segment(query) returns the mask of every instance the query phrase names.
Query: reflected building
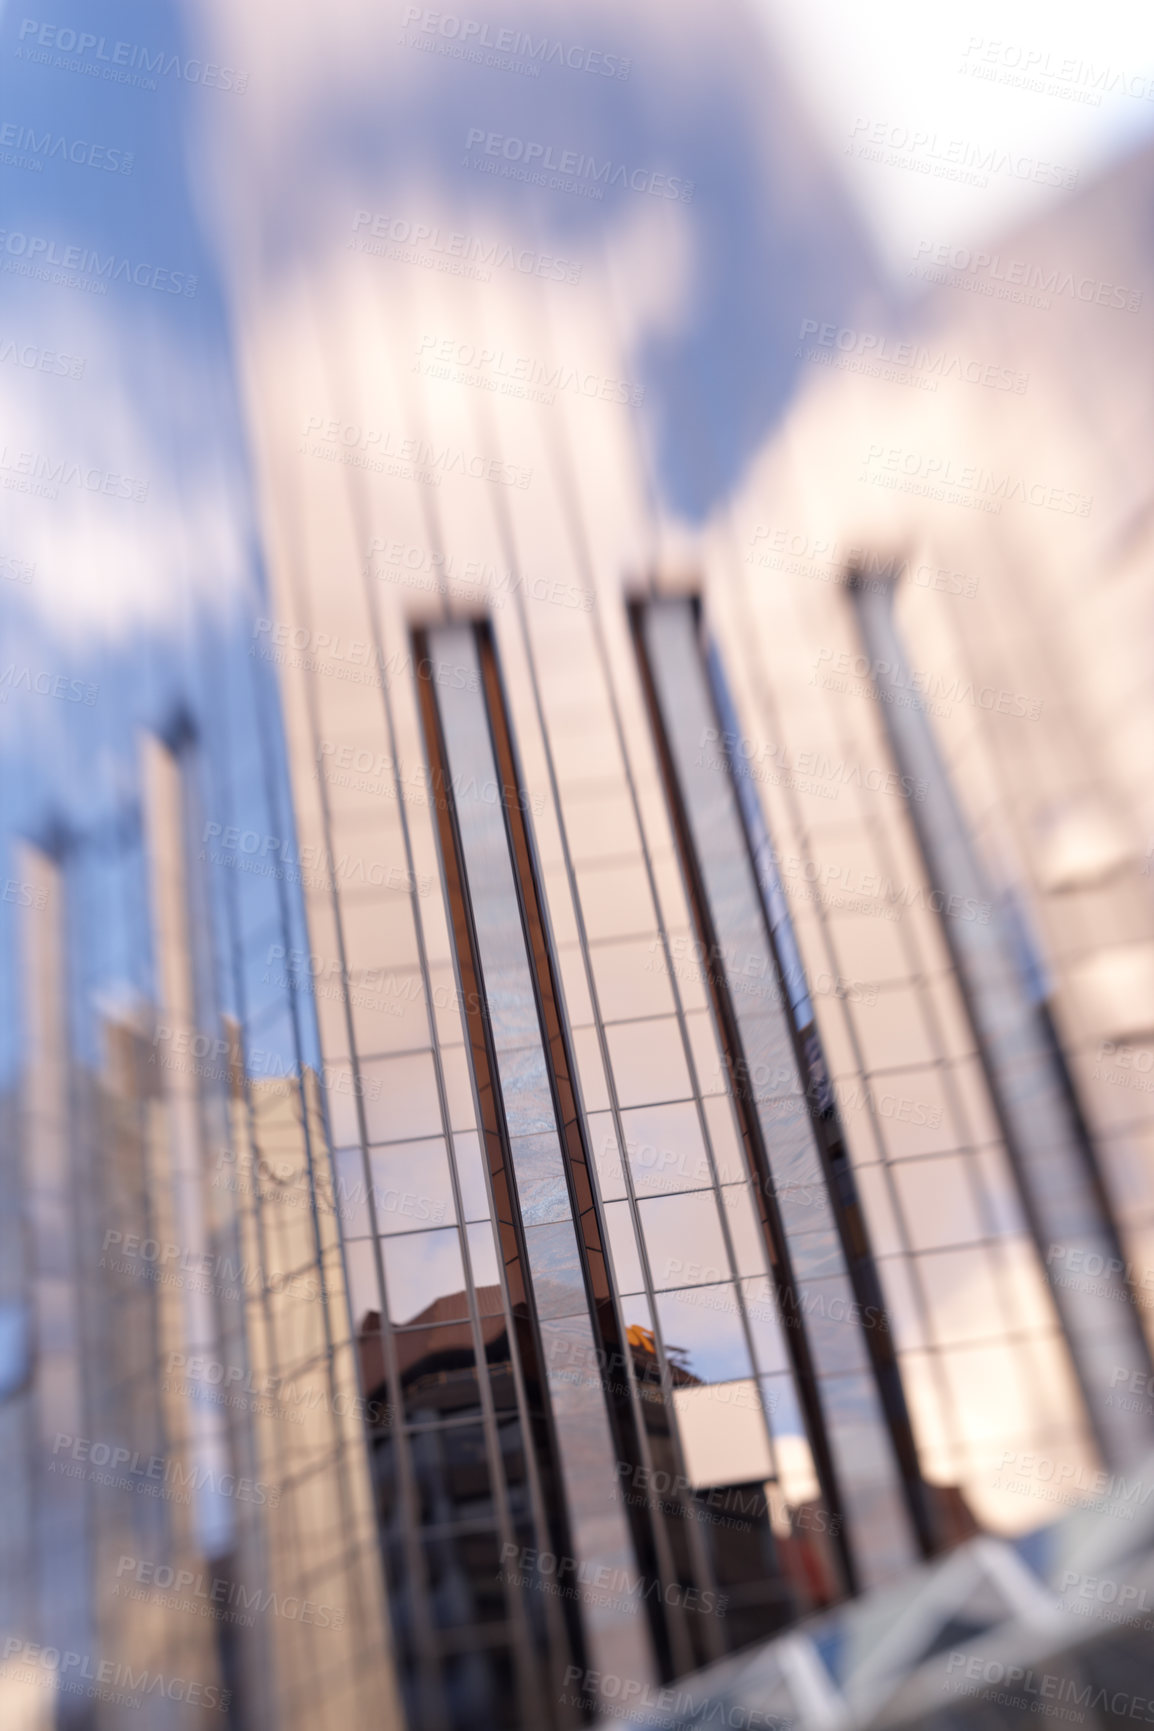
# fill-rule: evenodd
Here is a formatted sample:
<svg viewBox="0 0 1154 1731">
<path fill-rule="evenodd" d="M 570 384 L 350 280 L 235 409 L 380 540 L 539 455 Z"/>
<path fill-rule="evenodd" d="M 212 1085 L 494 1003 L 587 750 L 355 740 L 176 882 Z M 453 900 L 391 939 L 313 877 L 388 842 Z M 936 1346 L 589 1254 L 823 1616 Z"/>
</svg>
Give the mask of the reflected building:
<svg viewBox="0 0 1154 1731">
<path fill-rule="evenodd" d="M 291 7 L 202 5 L 189 26 L 212 65 L 266 64 L 264 85 L 197 118 L 193 172 L 212 219 L 219 325 L 195 326 L 203 370 L 225 372 L 165 450 L 175 478 L 191 443 L 236 475 L 199 517 L 174 494 L 174 604 L 158 626 L 130 584 L 79 648 L 61 596 L 10 608 L 28 651 L 101 695 L 41 732 L 35 686 L 4 708 L 10 889 L 0 910 L 7 967 L 2 1345 L 7 1530 L 0 1700 L 31 1727 L 570 1728 L 701 1674 L 731 1679 L 754 1648 L 787 1696 L 800 1623 L 848 1629 L 930 1571 L 1046 1524 L 1062 1495 L 1128 1498 L 1154 1436 L 1148 1405 L 1118 1392 L 1150 1377 L 1154 1168 L 1143 1078 L 1151 1058 L 1150 781 L 1133 748 L 1149 706 L 1129 639 L 1148 641 L 1148 503 L 1122 463 L 1103 481 L 1064 394 L 1067 341 L 1031 337 L 1028 386 L 1005 406 L 960 377 L 932 396 L 798 361 L 796 323 L 897 316 L 780 68 L 739 6 L 724 44 L 687 16 L 582 17 L 637 74 L 574 168 L 604 199 L 496 173 L 492 138 L 535 138 L 581 113 L 564 64 L 476 81 L 411 18 L 396 42 L 360 0 L 321 52 Z M 709 230 L 708 155 L 693 125 L 729 93 L 742 210 L 769 210 L 746 263 L 788 262 L 765 330 L 773 379 L 689 387 L 695 295 L 715 292 L 711 379 L 742 375 Z M 1026 340 L 1012 312 L 953 314 L 945 284 L 923 319 L 926 353 L 1012 359 Z M 1118 281 L 1148 268 L 1114 233 L 1115 183 L 1020 244 L 1118 246 Z M 997 513 L 904 487 L 926 453 L 999 450 L 957 487 Z M 39 497 L 20 528 L 50 565 L 66 535 Z M 1076 648 L 1092 623 L 1129 670 L 1123 692 Z M 678 123 L 648 119 L 641 95 L 686 84 Z M 222 596 L 192 565 L 244 548 Z M 1051 571 L 1072 613 L 1055 621 L 1039 571 Z M 1035 436 L 1039 474 L 1005 453 Z"/>
</svg>

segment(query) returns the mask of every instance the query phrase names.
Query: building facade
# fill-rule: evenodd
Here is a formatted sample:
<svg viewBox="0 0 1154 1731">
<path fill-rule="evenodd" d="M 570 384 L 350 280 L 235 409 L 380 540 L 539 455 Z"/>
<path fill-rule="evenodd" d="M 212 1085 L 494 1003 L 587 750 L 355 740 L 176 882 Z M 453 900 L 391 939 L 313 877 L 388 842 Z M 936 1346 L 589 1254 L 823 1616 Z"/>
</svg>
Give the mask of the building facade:
<svg viewBox="0 0 1154 1731">
<path fill-rule="evenodd" d="M 1059 300 L 1051 336 L 1010 311 L 961 317 L 941 283 L 896 378 L 836 377 L 817 351 L 880 292 L 830 173 L 747 19 L 718 47 L 697 23 L 589 13 L 601 71 L 550 54 L 577 26 L 558 8 L 536 71 L 464 64 L 432 13 L 383 22 L 351 0 L 321 41 L 290 8 L 198 8 L 188 44 L 215 66 L 266 68 L 239 100 L 188 111 L 213 306 L 186 326 L 149 311 L 149 342 L 168 366 L 194 337 L 200 396 L 164 428 L 160 611 L 130 573 L 81 643 L 56 574 L 85 528 L 29 497 L 18 533 L 48 592 L 10 610 L 25 659 L 96 694 L 42 729 L 36 680 L 10 680 L 9 957 L 6 1375 L 12 1562 L 4 1584 L 4 1696 L 30 1725 L 564 1727 L 610 1716 L 984 1534 L 1018 1537 L 1081 1502 L 1144 1506 L 1149 1403 L 1154 1176 L 1144 1078 L 1151 1058 L 1150 789 L 1137 749 L 1149 628 L 1142 477 L 1102 466 L 1070 405 L 1069 347 L 1145 341 L 1148 313 Z M 713 248 L 740 233 L 696 124 L 726 88 L 767 231 L 748 236 L 750 270 L 781 245 L 789 268 L 769 315 L 730 306 Z M 1137 282 L 1147 266 L 1116 216 L 1142 179 L 1135 169 L 1020 242 L 1029 259 L 1072 245 Z M 578 77 L 602 79 L 617 108 L 571 152 Z M 754 335 L 776 355 L 774 378 L 737 388 Z M 697 65 L 676 125 L 645 104 Z M 1002 396 L 952 361 L 974 357 L 1026 383 Z M 31 308 L 61 349 L 73 313 L 40 295 Z M 132 537 L 99 508 L 98 552 L 111 563 Z M 932 403 L 908 388 L 918 368 L 941 379 Z M 781 116 L 760 114 L 763 82 L 781 83 Z M 699 301 L 713 346 L 692 349 Z M 1092 627 L 1110 655 L 1077 654 Z"/>
</svg>

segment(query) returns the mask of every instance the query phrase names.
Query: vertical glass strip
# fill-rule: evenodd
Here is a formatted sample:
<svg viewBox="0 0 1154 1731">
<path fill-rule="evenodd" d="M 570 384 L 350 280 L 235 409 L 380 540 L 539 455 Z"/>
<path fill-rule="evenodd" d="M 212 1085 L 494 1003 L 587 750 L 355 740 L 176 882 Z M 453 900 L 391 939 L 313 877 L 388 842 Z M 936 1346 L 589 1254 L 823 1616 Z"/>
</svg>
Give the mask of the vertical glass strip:
<svg viewBox="0 0 1154 1731">
<path fill-rule="evenodd" d="M 892 1578 L 910 1565 L 918 1550 L 911 1509 L 920 1488 L 903 1474 L 879 1389 L 868 1333 L 886 1327 L 884 1312 L 860 1303 L 828 1186 L 829 1173 L 815 1130 L 786 1002 L 803 1003 L 797 971 L 783 994 L 769 930 L 772 920 L 759 887 L 698 639 L 691 601 L 649 602 L 640 613 L 638 642 L 664 750 L 671 799 L 677 815 L 722 1024 L 727 1027 L 731 1073 L 744 1115 L 791 1344 L 794 1370 L 814 1456 L 827 1495 L 845 1514 L 848 1560 L 856 1582 L 867 1586 Z"/>
<path fill-rule="evenodd" d="M 166 1036 L 165 1094 L 171 1163 L 171 1202 L 176 1241 L 195 1266 L 211 1267 L 212 1240 L 207 1208 L 201 1146 L 202 1126 L 198 1066 L 180 1055 L 193 1052 L 199 1030 L 190 935 L 185 853 L 184 798 L 180 765 L 166 747 L 150 736 L 144 743 L 143 775 L 149 849 L 158 1006 Z M 203 1368 L 224 1359 L 212 1284 L 192 1281 L 182 1288 L 184 1342 L 190 1366 L 186 1380 L 189 1455 L 199 1474 L 193 1526 L 198 1549 L 208 1559 L 226 1557 L 234 1545 L 234 1510 L 216 1488 L 231 1466 L 225 1417 Z"/>
<path fill-rule="evenodd" d="M 764 1250 L 754 1246 L 752 1269 L 746 1224 L 755 1231 L 751 1193 L 733 1168 L 731 1104 L 722 1092 L 702 1098 L 695 1054 L 709 1065 L 700 1011 L 685 1017 L 682 987 L 659 910 L 652 860 L 638 824 L 633 848 L 621 796 L 637 818 L 637 806 L 612 688 L 599 667 L 597 637 L 569 629 L 560 643 L 529 631 L 526 608 L 522 617 L 533 701 L 537 712 L 584 976 L 573 982 L 597 1042 L 608 1110 L 590 1115 L 589 1132 L 608 1241 L 604 1247 L 627 1334 L 624 1393 L 634 1399 L 636 1457 L 627 1498 L 634 1516 L 647 1513 L 655 1573 L 675 1588 L 665 1596 L 667 1648 L 660 1657 L 674 1675 L 744 1646 L 794 1618 L 825 1587 L 838 1591 L 829 1559 L 829 1522 L 817 1537 L 818 1512 L 798 1505 L 811 1493 L 812 1475 L 801 1458 L 782 1463 L 774 1454 L 763 1408 L 778 1405 L 779 1375 L 734 1380 L 734 1364 L 723 1367 L 728 1380 L 702 1381 L 701 1370 L 716 1375 L 736 1334 L 766 1372 L 788 1362 L 778 1314 L 767 1288 Z M 600 773 L 590 785 L 582 753 L 569 748 L 574 717 L 565 693 L 578 689 L 584 699 L 576 716 L 610 716 L 622 753 L 622 777 Z M 623 1110 L 622 1095 L 636 1098 L 648 1040 L 622 1045 L 647 1013 L 674 1013 L 681 1058 L 644 1087 L 650 1106 Z M 721 1234 L 713 1283 L 667 1294 L 670 1253 L 700 1263 L 700 1221 L 710 1219 Z M 622 866 L 633 864 L 650 891 L 617 908 Z M 687 1365 L 685 1322 L 695 1329 L 697 1369 Z M 781 1467 L 787 1467 L 796 1518 L 787 1513 Z M 719 1614 L 697 1614 L 696 1607 L 716 1605 Z"/>
<path fill-rule="evenodd" d="M 643 1460 L 642 1425 L 647 1414 L 634 1406 L 628 1379 L 637 1366 L 611 1286 L 610 1258 L 595 1198 L 589 1151 L 577 1101 L 575 1067 L 569 1030 L 564 1017 L 555 949 L 548 930 L 549 918 L 541 888 L 541 873 L 521 796 L 524 786 L 518 763 L 491 630 L 483 623 L 476 634 L 495 759 L 502 788 L 516 791 L 503 801 L 513 862 L 521 893 L 521 906 L 562 1141 L 570 1198 L 593 1306 L 594 1335 L 614 1440 L 617 1472 L 638 1467 Z M 660 1584 L 661 1593 L 647 1592 L 645 1601 L 662 1675 L 675 1675 L 674 1651 L 688 1644 L 683 1605 L 686 1569 L 678 1571 L 667 1538 L 644 1499 L 618 1493 L 616 1499 L 629 1510 L 628 1521 L 640 1566 L 651 1584 Z M 719 1656 L 721 1643 L 707 1655 Z M 715 1633 L 715 1620 L 706 1626 Z"/>
<path fill-rule="evenodd" d="M 822 1154 L 825 1179 L 855 1295 L 864 1317 L 884 1320 L 886 1309 L 879 1269 L 871 1251 L 867 1227 L 808 986 L 770 836 L 752 774 L 740 751 L 741 730 L 716 643 L 710 643 L 705 653 L 710 685 L 722 732 L 721 744 L 736 796 L 770 934 L 770 941 L 792 1022 L 796 1053 L 811 1111 L 815 1137 Z M 872 1367 L 905 1484 L 911 1513 L 923 1550 L 931 1553 L 941 1540 L 941 1507 L 933 1505 L 921 1471 L 893 1336 L 888 1326 L 870 1326 L 865 1334 Z"/>
<path fill-rule="evenodd" d="M 82 1305 L 76 1240 L 74 1139 L 70 1108 L 72 1092 L 67 1030 L 64 883 L 59 865 L 42 852 L 27 846 L 20 855 L 21 881 L 29 885 L 32 905 L 25 920 L 23 967 L 26 1039 L 23 1099 L 24 1186 L 30 1330 L 36 1353 L 30 1438 L 33 1452 L 32 1573 L 26 1584 L 31 1611 L 29 1637 L 36 1641 L 72 1641 L 80 1652 L 90 1651 L 94 1629 L 88 1513 L 90 1498 L 85 1479 L 60 1473 L 59 1437 L 84 1436 L 87 1426 L 83 1371 Z"/>
<path fill-rule="evenodd" d="M 543 1703 L 537 1658 L 543 1655 L 551 1686 L 548 1701 L 563 1700 L 566 1667 L 584 1659 L 583 1634 L 573 1601 L 540 1590 L 541 1578 L 521 1566 L 528 1556 L 569 1551 L 555 1516 L 561 1494 L 541 1372 L 541 1356 L 526 1301 L 525 1262 L 508 1153 L 502 1131 L 494 1058 L 485 1016 L 471 917 L 450 806 L 445 791 L 441 743 L 429 684 L 422 680 L 418 689 L 434 764 L 434 795 L 441 840 L 446 894 L 454 943 L 457 996 L 467 1029 L 478 1119 L 488 1177 L 488 1196 L 467 1209 L 472 1218 L 492 1212 L 500 1247 L 500 1266 L 492 1271 L 503 1283 L 473 1297 L 475 1305 L 486 1299 L 481 1319 L 490 1389 L 480 1373 L 475 1377 L 479 1394 L 494 1405 L 500 1422 L 499 1447 L 507 1479 L 508 1524 L 524 1553 L 501 1570 L 511 1610 L 525 1622 L 514 1648 L 521 1694 L 516 1725 L 553 1722 Z M 483 1187 L 484 1179 L 476 1173 L 471 1189 Z M 535 1651 L 527 1655 L 520 1649 L 532 1639 Z M 501 1480 L 494 1474 L 494 1491 L 501 1495 Z M 492 1243 L 488 1219 L 481 1230 Z M 464 1152 L 458 1140 L 458 1162 Z"/>
<path fill-rule="evenodd" d="M 468 625 L 431 630 L 426 661 L 436 698 L 452 812 L 469 906 L 487 1034 L 493 1057 L 493 1091 L 515 1197 L 519 1241 L 523 1248 L 527 1300 L 544 1368 L 573 1550 L 569 1571 L 575 1580 L 591 1662 L 597 1670 L 620 1677 L 650 1680 L 653 1666 L 627 1515 L 616 1497 L 616 1453 L 592 1321 L 595 1294 L 589 1288 L 563 1151 L 565 1124 L 552 1082 L 506 819 L 505 799 L 515 793 L 504 782 L 496 760 L 476 634 Z M 593 1574 L 613 1582 L 613 1592 L 590 1592 L 584 1582 Z"/>
<path fill-rule="evenodd" d="M 1038 1000 L 1040 968 L 1019 958 L 1024 930 L 997 910 L 987 922 L 942 917 L 941 929 L 957 970 L 987 1080 L 1030 1222 L 1103 1458 L 1112 1468 L 1132 1464 L 1151 1447 L 1150 1423 L 1141 1404 L 1110 1400 L 1110 1377 L 1115 1366 L 1150 1366 L 1150 1357 L 1124 1273 L 1125 1261 L 1087 1135 L 1045 1005 Z M 907 659 L 894 614 L 892 588 L 853 583 L 851 592 L 896 765 L 923 789 L 923 797 L 908 806 L 939 908 L 984 904 L 1000 911 L 968 832 Z"/>
</svg>

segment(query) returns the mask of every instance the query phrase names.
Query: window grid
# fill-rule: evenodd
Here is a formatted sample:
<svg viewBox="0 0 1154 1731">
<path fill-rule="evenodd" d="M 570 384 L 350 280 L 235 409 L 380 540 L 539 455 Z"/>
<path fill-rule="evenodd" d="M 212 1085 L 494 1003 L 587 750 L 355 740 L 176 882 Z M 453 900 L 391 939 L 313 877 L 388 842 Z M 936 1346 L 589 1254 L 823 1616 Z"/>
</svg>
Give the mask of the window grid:
<svg viewBox="0 0 1154 1731">
<path fill-rule="evenodd" d="M 676 981 L 679 971 L 674 965 L 660 911 L 661 902 L 653 860 L 644 842 L 640 839 L 639 844 L 654 907 L 654 918 L 659 932 L 666 975 L 670 982 L 678 1013 L 676 1019 L 680 1026 L 681 1047 L 689 1081 L 687 1093 L 694 1105 L 703 1147 L 711 1164 L 712 1183 L 717 1186 L 717 1167 L 713 1149 L 711 1127 L 703 1112 L 703 1101 L 697 1080 L 693 1043 Z M 621 719 L 615 692 L 609 677 L 598 615 L 594 614 L 588 624 L 598 643 L 598 654 L 605 669 L 604 680 L 607 691 L 606 701 L 613 716 L 619 750 L 629 792 L 629 803 L 639 838 L 644 836 L 638 792 L 625 743 Z M 623 1107 L 617 1095 L 613 1066 L 604 1035 L 605 1025 L 598 1015 L 598 1030 L 600 1049 L 606 1059 L 607 1085 L 612 1091 L 611 1103 L 616 1123 L 616 1136 L 623 1147 L 628 1141 L 621 1115 Z M 563 768 L 558 766 L 552 745 L 555 735 L 547 720 L 542 723 L 549 750 L 555 786 L 569 780 L 581 798 L 587 797 L 590 784 L 585 775 L 575 773 L 566 778 Z M 734 1295 L 733 1310 L 739 1318 L 745 1340 L 750 1372 L 754 1374 L 758 1356 L 749 1337 L 749 1320 L 745 1313 L 743 1290 L 731 1274 L 731 1289 Z M 637 1209 L 640 1198 L 635 1194 L 627 1159 L 622 1165 L 628 1190 L 627 1203 L 631 1212 L 635 1246 L 647 1254 L 645 1234 Z M 663 1376 L 667 1397 L 673 1392 L 673 1379 L 670 1373 L 668 1357 L 660 1340 L 661 1328 L 653 1291 L 655 1283 L 650 1273 L 647 1284 L 651 1317 L 663 1356 Z M 582 906 L 582 872 L 578 865 L 572 872 L 574 902 L 579 910 Z M 583 921 L 582 929 L 589 958 L 597 956 L 598 944 L 591 940 Z M 572 664 L 576 631 L 567 633 L 566 666 Z M 557 799 L 563 828 L 567 828 L 564 815 L 567 802 L 562 792 Z M 595 970 L 590 964 L 589 989 L 595 999 L 597 993 Z M 538 681 L 538 692 L 551 686 L 547 675 Z M 764 1407 L 761 1407 L 761 1425 L 766 1430 Z M 676 869 L 671 850 L 668 863 Z M 759 1393 L 765 1394 L 764 1385 L 757 1383 Z M 726 1256 L 732 1264 L 732 1246 Z M 728 1220 L 723 1212 L 728 1235 Z M 611 849 L 605 858 L 613 858 Z M 606 788 L 610 783 L 598 783 Z"/>
<path fill-rule="evenodd" d="M 773 1232 L 782 1302 L 793 1314 L 790 1340 L 810 1441 L 828 1495 L 844 1501 L 846 1522 L 840 1538 L 850 1582 L 885 1579 L 907 1561 L 912 1542 L 910 1515 L 917 1489 L 901 1477 L 885 1415 L 866 1328 L 850 1318 L 835 1319 L 832 1306 L 856 1298 L 825 1170 L 793 1046 L 776 960 L 760 1003 L 748 1007 L 740 996 L 739 956 L 774 958 L 774 949 L 726 764 L 706 760 L 706 744 L 714 711 L 690 602 L 683 599 L 646 602 L 634 615 L 639 664 L 650 687 L 655 730 L 663 745 L 670 802 L 682 828 L 685 864 L 699 877 L 692 897 L 720 1012 L 731 1021 L 726 1040 L 742 1110 L 746 1112 L 752 1166 L 761 1176 L 763 1220 Z"/>
<path fill-rule="evenodd" d="M 952 1347 L 940 1341 L 935 1307 L 925 1287 L 922 1261 L 912 1241 L 904 1207 L 896 1191 L 889 1137 L 881 1116 L 861 1042 L 860 1023 L 868 1018 L 868 1008 L 846 1001 L 842 1002 L 855 1074 L 864 1080 L 869 1125 L 878 1150 L 891 1207 L 905 1244 L 901 1258 L 879 1257 L 879 1269 L 888 1284 L 900 1266 L 912 1280 L 928 1348 L 919 1355 L 928 1356 L 940 1409 L 951 1417 L 939 1420 L 934 1429 L 951 1437 L 950 1457 L 957 1460 L 963 1481 L 982 1489 L 981 1474 L 990 1461 L 992 1444 L 982 1447 L 966 1439 L 949 1370 Z M 937 1003 L 927 989 L 925 971 L 919 959 L 920 932 L 904 918 L 899 923 L 901 941 L 909 957 L 910 977 L 921 1000 L 935 1058 L 961 1138 L 954 1147 L 987 1146 L 967 1131 L 972 1108 L 961 1092 L 957 1055 L 948 1055 Z M 734 605 L 739 614 L 731 634 L 738 662 L 748 667 L 748 677 L 773 739 L 789 739 L 769 678 L 766 651 L 757 652 L 763 634 L 743 572 L 734 586 Z M 820 869 L 828 857 L 829 829 L 816 830 L 802 819 L 800 797 L 787 780 L 779 797 L 786 817 L 785 831 L 792 834 L 804 860 Z M 889 850 L 897 820 L 866 802 L 865 828 L 892 883 L 900 880 Z M 831 693 L 825 709 L 837 733 L 838 749 L 852 762 L 854 741 L 847 703 Z M 986 1177 L 970 1167 L 971 1185 L 980 1198 L 980 1213 L 990 1224 L 990 1251 L 998 1253 L 1006 1231 L 998 1228 Z M 826 957 L 836 968 L 836 956 L 830 935 L 831 912 L 820 897 L 815 899 L 815 931 L 824 944 Z M 1068 1431 L 1056 1440 L 1050 1428 L 1036 1425 L 1023 1440 L 1016 1432 L 1006 1440 L 1070 1446 Z M 1035 1388 L 1034 1411 L 1040 1414 L 1046 1405 L 1033 1355 L 1021 1365 L 1023 1378 Z M 880 725 L 867 718 L 871 742 L 885 762 L 889 752 L 880 736 Z M 862 1171 L 860 1133 L 856 1129 L 850 1143 L 856 1166 Z M 898 1342 L 902 1363 L 909 1365 L 917 1357 Z M 994 1263 L 995 1281 L 1005 1290 L 999 1254 Z M 1074 1445 L 1081 1459 L 1083 1451 L 1077 1438 Z"/>
<path fill-rule="evenodd" d="M 397 1627 L 403 1641 L 413 1640 L 417 1669 L 417 1700 L 411 1704 L 422 1724 L 434 1730 L 450 1724 L 451 1708 L 443 1688 L 442 1643 L 431 1601 L 425 1549 L 420 1536 L 418 1482 L 404 1419 L 405 1407 L 393 1329 L 383 1297 L 385 1286 L 381 1236 L 372 1212 L 373 1233 L 369 1240 L 388 1407 L 386 1435 L 401 1489 L 394 1520 L 383 1528 L 384 1549 L 393 1575 L 399 1553 L 403 1558 L 405 1628 Z M 433 1017 L 428 955 L 421 916 L 408 807 L 397 778 L 397 730 L 387 680 L 380 682 L 398 822 L 397 828 L 406 870 L 430 1045 L 419 1050 L 428 1053 L 436 1082 L 440 1130 L 451 1150 L 453 1130 Z M 327 901 L 336 945 L 350 1074 L 360 1088 L 370 1059 L 359 1054 L 351 995 L 347 948 L 343 935 L 343 896 L 335 866 L 340 845 L 350 833 L 346 816 L 337 835 L 327 782 L 318 776 L 317 797 L 322 822 L 329 887 Z M 495 1502 L 504 1544 L 514 1543 L 501 1450 L 491 1398 L 483 1334 L 472 1285 L 467 1244 L 460 1243 L 478 1393 L 487 1442 L 489 1490 Z M 531 1696 L 536 1661 L 520 1593 L 510 1590 L 509 1624 L 515 1630 L 515 1673 L 522 1703 Z M 319 763 L 322 734 L 316 682 L 308 675 L 303 681 L 312 760 Z M 370 1144 L 363 1094 L 356 1092 L 354 1124 L 362 1154 L 361 1178 L 370 1210 L 373 1206 L 366 1150 Z M 379 667 L 386 667 L 379 617 L 373 612 L 371 630 Z M 394 1578 L 394 1618 L 401 1611 Z M 375 827 L 375 811 L 365 827 Z M 460 1221 L 459 1185 L 455 1197 Z"/>
<path fill-rule="evenodd" d="M 672 1404 L 673 1385 L 660 1323 L 653 1300 L 653 1286 L 626 1149 L 627 1145 L 602 1016 L 579 888 L 570 845 L 564 806 L 553 756 L 527 614 L 522 600 L 519 612 L 523 644 L 575 920 L 584 973 L 609 1099 L 609 1107 L 629 1205 L 635 1248 L 645 1272 L 645 1288 L 665 1410 L 670 1414 L 669 1439 L 678 1475 L 687 1476 Z M 632 1353 L 622 1353 L 642 1467 L 651 1476 L 654 1470 L 654 1458 Z M 665 1618 L 673 1676 L 691 1668 L 695 1659 L 684 1615 Z M 678 1579 L 667 1523 L 649 1505 L 653 1540 L 663 1587 Z M 689 1522 L 687 1538 L 694 1573 L 707 1590 L 718 1591 L 708 1552 L 696 1522 Z M 605 1236 L 605 1256 L 611 1272 L 611 1287 L 614 1295 L 623 1295 L 610 1235 Z M 604 1210 L 596 1152 L 589 1171 L 600 1206 Z M 712 1641 L 711 1659 L 722 1655 L 719 1636 Z M 656 909 L 656 893 L 650 876 L 650 887 Z M 635 799 L 632 806 L 640 828 Z"/>
<path fill-rule="evenodd" d="M 1150 1427 L 1107 1398 L 1103 1362 L 1149 1364 L 1144 1338 L 1134 1317 L 1127 1283 L 1113 1272 L 1124 1267 L 1116 1231 L 1076 1104 L 1063 1084 L 1064 1064 L 1047 1040 L 1047 1027 L 1026 994 L 998 914 L 990 929 L 980 933 L 958 921 L 946 922 L 946 935 L 1022 1199 L 1063 1327 L 1089 1419 L 1104 1460 L 1115 1467 L 1136 1459 L 1146 1448 Z M 906 772 L 924 771 L 928 782 L 924 809 L 912 816 L 929 878 L 940 889 L 979 893 L 987 886 L 973 841 L 967 834 L 925 709 L 918 703 L 902 711 L 901 725 L 892 705 L 885 708 L 892 756 Z M 882 690 L 907 666 L 890 590 L 868 593 L 859 586 L 851 588 L 859 628 Z M 1100 1281 L 1113 1292 L 1068 1291 L 1054 1275 L 1046 1246 L 1084 1245 L 1100 1251 L 1105 1267 Z"/>
</svg>

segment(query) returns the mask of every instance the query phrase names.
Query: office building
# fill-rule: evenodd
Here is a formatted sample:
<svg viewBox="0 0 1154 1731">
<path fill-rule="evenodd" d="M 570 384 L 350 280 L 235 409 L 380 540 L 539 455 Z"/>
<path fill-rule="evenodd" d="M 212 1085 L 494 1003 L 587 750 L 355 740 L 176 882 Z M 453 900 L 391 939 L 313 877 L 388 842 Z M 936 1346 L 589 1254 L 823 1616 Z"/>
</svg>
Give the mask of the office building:
<svg viewBox="0 0 1154 1731">
<path fill-rule="evenodd" d="M 1150 315 L 1052 291 L 1052 309 L 977 302 L 954 264 L 918 316 L 897 311 L 789 81 L 754 22 L 592 12 L 494 20 L 513 45 L 476 47 L 414 7 L 384 20 L 353 0 L 319 34 L 298 8 L 205 6 L 166 23 L 186 58 L 173 114 L 136 122 L 176 212 L 159 233 L 198 293 L 93 296 L 82 320 L 62 285 L 19 279 L 14 304 L 45 350 L 94 353 L 75 400 L 110 424 L 122 475 L 147 452 L 145 493 L 27 491 L 10 555 L 35 578 L 10 587 L 6 919 L 6 1496 L 14 1542 L 3 1588 L 6 1698 L 31 1726 L 569 1727 L 649 1701 L 740 1665 L 817 1614 L 839 1628 L 990 1540 L 1018 1540 L 1083 1500 L 1143 1506 L 1152 1288 L 1150 791 L 1141 751 L 1149 511 L 1134 453 L 1099 454 L 1085 393 L 1119 389 L 1141 430 L 1147 405 L 1121 381 Z M 1043 272 L 1068 250 L 1138 292 L 1149 264 L 1125 222 L 1150 173 L 1140 158 L 1014 243 Z M 910 350 L 886 378 L 837 366 L 871 318 Z M 721 91 L 733 114 L 719 155 L 708 144 Z M 66 72 L 40 61 L 37 90 L 58 102 Z M 187 65 L 230 72 L 210 97 Z M 126 255 L 143 239 L 105 215 Z M 153 381 L 133 422 L 132 378 Z"/>
</svg>

